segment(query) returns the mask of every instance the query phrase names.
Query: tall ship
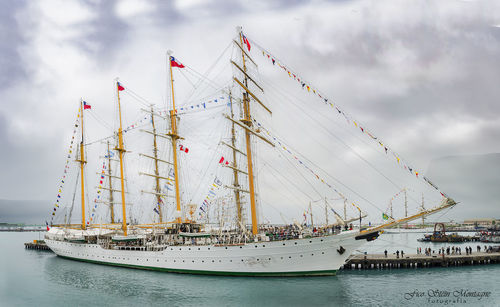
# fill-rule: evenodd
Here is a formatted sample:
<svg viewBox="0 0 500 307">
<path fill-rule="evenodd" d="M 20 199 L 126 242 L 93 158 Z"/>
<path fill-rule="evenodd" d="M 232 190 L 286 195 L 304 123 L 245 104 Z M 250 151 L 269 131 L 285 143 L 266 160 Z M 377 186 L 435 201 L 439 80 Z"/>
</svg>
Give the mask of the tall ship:
<svg viewBox="0 0 500 307">
<path fill-rule="evenodd" d="M 410 168 L 411 175 L 415 175 L 442 195 L 437 206 L 397 218 L 383 212 L 383 223 L 376 226 L 361 224 L 367 214 L 358 205 L 322 176 L 288 147 L 284 141 L 260 120 L 260 115 L 271 121 L 272 107 L 263 99 L 264 87 L 260 84 L 256 61 L 250 56 L 252 47 L 257 48 L 271 65 L 282 70 L 304 90 L 316 96 L 338 114 L 348 116 L 317 90 L 267 51 L 251 40 L 239 28 L 230 46 L 233 51 L 229 63 L 232 73 L 230 85 L 217 88 L 213 80 L 206 83 L 217 90 L 216 98 L 190 105 L 177 106 L 174 73 L 184 74 L 188 67 L 168 53 L 169 105 L 163 109 L 150 105 L 141 108 L 145 115 L 138 123 L 125 127 L 123 117 L 124 107 L 121 99 L 125 92 L 143 102 L 142 98 L 118 80 L 115 84 L 117 119 L 117 132 L 100 140 L 105 147 L 102 165 L 97 173 L 96 197 L 89 202 L 86 168 L 89 158 L 87 147 L 95 143 L 86 140 L 87 114 L 92 108 L 90 104 L 81 99 L 63 175 L 45 238 L 46 244 L 60 257 L 94 263 L 132 268 L 182 273 L 247 276 L 301 276 L 334 275 L 350 256 L 367 241 L 375 240 L 383 229 L 412 221 L 451 207 L 457 204 L 422 175 Z M 281 150 L 280 155 L 317 180 L 318 184 L 342 199 L 344 206 L 343 213 L 332 208 L 324 197 L 324 222 L 314 218 L 311 202 L 305 206 L 308 210 L 296 218 L 284 219 L 282 224 L 272 224 L 263 215 L 263 208 L 269 202 L 262 201 L 257 180 L 259 173 L 256 155 L 260 147 Z M 211 127 L 212 131 L 223 130 L 225 136 L 212 145 L 203 134 L 200 140 L 189 140 L 182 134 L 181 117 L 186 124 L 199 112 L 210 109 L 219 110 L 221 105 L 225 111 L 216 115 L 225 122 L 222 130 L 217 124 Z M 125 149 L 131 130 L 141 130 L 142 136 L 135 139 L 142 142 L 144 151 L 138 155 L 150 169 L 138 172 L 141 178 L 149 183 L 148 188 L 140 189 L 127 172 L 125 157 L 134 154 Z M 184 157 L 192 152 L 189 145 L 206 144 L 218 149 L 210 155 L 218 170 L 216 174 L 205 171 L 188 176 L 184 171 L 193 162 Z M 197 200 L 187 193 L 204 182 L 209 184 L 206 196 Z M 64 197 L 63 188 L 71 180 L 76 182 L 71 197 Z M 76 174 L 70 179 L 72 157 L 77 164 Z M 381 142 L 365 129 L 360 129 L 372 139 Z M 71 223 L 74 216 L 81 217 L 81 223 Z M 354 210 L 354 214 L 347 215 L 348 208 Z M 294 178 L 284 179 L 292 185 Z M 134 199 L 133 190 L 141 195 Z M 388 146 L 381 145 L 387 155 Z M 193 88 L 200 88 L 199 84 L 194 83 Z M 397 155 L 397 164 L 403 163 Z M 286 203 L 292 200 L 284 199 L 280 203 Z M 195 129 L 193 124 L 185 129 Z"/>
</svg>

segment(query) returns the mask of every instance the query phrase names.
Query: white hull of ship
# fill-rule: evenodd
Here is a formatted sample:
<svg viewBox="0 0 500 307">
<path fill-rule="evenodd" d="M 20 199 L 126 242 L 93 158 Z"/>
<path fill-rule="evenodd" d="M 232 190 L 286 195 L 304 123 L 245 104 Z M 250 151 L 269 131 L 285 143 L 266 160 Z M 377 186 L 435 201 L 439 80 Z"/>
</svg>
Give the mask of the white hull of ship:
<svg viewBox="0 0 500 307">
<path fill-rule="evenodd" d="M 358 233 L 354 231 L 348 231 L 340 234 L 327 236 L 280 241 L 249 243 L 242 245 L 179 245 L 169 246 L 161 251 L 137 251 L 106 249 L 97 244 L 74 243 L 47 236 L 45 242 L 58 256 L 71 259 L 102 264 L 135 268 L 181 273 L 252 276 L 296 276 L 319 275 L 334 275 L 345 262 L 350 255 L 363 244 L 366 240 L 354 240 Z"/>
</svg>

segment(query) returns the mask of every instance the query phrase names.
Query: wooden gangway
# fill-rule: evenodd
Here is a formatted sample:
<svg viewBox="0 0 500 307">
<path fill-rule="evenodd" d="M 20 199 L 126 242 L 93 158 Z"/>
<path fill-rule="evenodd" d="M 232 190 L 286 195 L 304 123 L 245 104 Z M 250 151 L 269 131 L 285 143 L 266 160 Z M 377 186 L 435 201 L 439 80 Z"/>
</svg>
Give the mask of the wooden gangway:
<svg viewBox="0 0 500 307">
<path fill-rule="evenodd" d="M 437 267 L 466 266 L 464 265 L 479 265 L 500 263 L 500 252 L 494 252 L 490 253 L 486 252 L 474 252 L 469 255 L 461 254 L 445 255 L 433 254 L 429 256 L 418 254 L 404 254 L 404 257 L 399 257 L 391 254 L 386 256 L 383 254 L 352 255 L 343 267 L 344 270 L 359 269 L 385 269 L 408 268 Z"/>
</svg>

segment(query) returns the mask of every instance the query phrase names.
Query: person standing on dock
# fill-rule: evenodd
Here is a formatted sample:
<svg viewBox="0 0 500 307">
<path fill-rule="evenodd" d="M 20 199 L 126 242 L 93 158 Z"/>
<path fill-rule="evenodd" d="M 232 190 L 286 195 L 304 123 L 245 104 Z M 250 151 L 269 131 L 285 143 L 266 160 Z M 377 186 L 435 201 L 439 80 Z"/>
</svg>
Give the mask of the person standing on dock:
<svg viewBox="0 0 500 307">
<path fill-rule="evenodd" d="M 401 258 L 403 258 L 404 257 L 404 253 L 402 249 L 401 254 Z"/>
<path fill-rule="evenodd" d="M 396 253 L 396 257 L 399 258 L 399 250 L 397 250 Z"/>
<path fill-rule="evenodd" d="M 387 252 L 388 254 L 387 250 L 384 251 L 385 257 L 386 259 L 387 257 Z"/>
</svg>

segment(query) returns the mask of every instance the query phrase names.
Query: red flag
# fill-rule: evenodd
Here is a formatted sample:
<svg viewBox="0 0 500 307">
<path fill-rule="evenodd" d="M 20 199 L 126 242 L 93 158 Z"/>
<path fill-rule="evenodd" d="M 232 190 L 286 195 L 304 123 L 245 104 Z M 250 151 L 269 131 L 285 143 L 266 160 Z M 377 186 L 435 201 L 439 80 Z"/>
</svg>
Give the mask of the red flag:
<svg viewBox="0 0 500 307">
<path fill-rule="evenodd" d="M 246 44 L 246 45 L 248 49 L 249 52 L 251 48 L 251 46 L 249 41 L 244 34 L 242 34 L 243 39 L 243 43 Z M 273 59 L 273 63 L 274 65 L 274 61 Z"/>
<path fill-rule="evenodd" d="M 172 56 L 170 57 L 171 61 L 171 66 L 173 67 L 184 68 L 185 66 L 181 63 L 176 61 L 174 57 Z"/>
<path fill-rule="evenodd" d="M 84 110 L 87 109 L 91 109 L 91 105 L 87 104 L 87 102 L 83 101 Z"/>
<path fill-rule="evenodd" d="M 219 163 L 223 163 L 224 161 L 224 157 L 222 156 L 219 161 Z"/>
<path fill-rule="evenodd" d="M 118 91 L 122 91 L 126 89 L 119 83 L 121 82 L 117 82 L 117 85 Z"/>
</svg>

